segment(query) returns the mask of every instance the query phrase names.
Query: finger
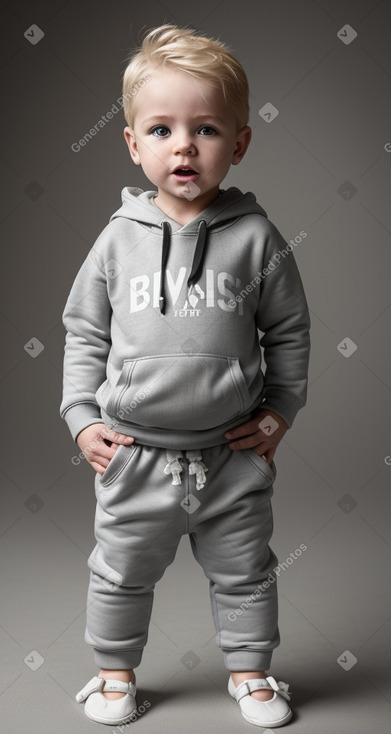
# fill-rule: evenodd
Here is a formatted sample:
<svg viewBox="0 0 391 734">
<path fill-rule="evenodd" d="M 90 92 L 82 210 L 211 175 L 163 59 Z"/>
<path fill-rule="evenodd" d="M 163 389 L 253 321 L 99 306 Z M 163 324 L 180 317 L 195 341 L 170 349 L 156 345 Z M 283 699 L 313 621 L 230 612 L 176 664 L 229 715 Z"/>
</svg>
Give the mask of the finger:
<svg viewBox="0 0 391 734">
<path fill-rule="evenodd" d="M 275 450 L 274 449 L 270 449 L 263 454 L 263 458 L 266 460 L 270 467 L 272 464 L 273 459 L 275 452 Z"/>
<path fill-rule="evenodd" d="M 105 426 L 105 427 L 101 432 L 102 438 L 106 439 L 114 443 L 119 444 L 128 444 L 133 442 L 135 438 L 117 432 Z"/>
<path fill-rule="evenodd" d="M 259 427 L 257 419 L 250 421 L 235 427 L 224 434 L 226 438 L 231 439 L 231 438 L 235 439 L 252 434 L 259 430 Z"/>
<path fill-rule="evenodd" d="M 102 466 L 100 463 L 93 461 L 95 462 L 91 462 L 91 465 L 94 470 L 99 474 L 102 475 L 104 472 L 106 467 Z"/>
<path fill-rule="evenodd" d="M 257 446 L 262 446 L 262 437 L 260 442 L 259 434 L 253 434 L 246 437 L 235 441 L 228 444 L 229 448 L 234 450 L 241 449 L 253 448 Z M 263 442 L 263 448 L 262 453 L 266 450 L 265 442 Z"/>
<path fill-rule="evenodd" d="M 107 446 L 103 443 L 99 447 L 94 453 L 94 461 L 101 461 L 103 464 L 106 460 L 108 464 L 111 459 L 112 459 L 118 448 L 118 445 L 114 444 L 110 447 L 105 447 Z"/>
<path fill-rule="evenodd" d="M 93 461 L 101 466 L 106 469 L 119 447 L 119 445 L 113 443 L 111 447 L 106 449 L 104 448 L 105 444 L 102 444 L 98 451 L 94 455 Z M 92 461 L 90 461 L 90 462 L 92 466 Z"/>
</svg>

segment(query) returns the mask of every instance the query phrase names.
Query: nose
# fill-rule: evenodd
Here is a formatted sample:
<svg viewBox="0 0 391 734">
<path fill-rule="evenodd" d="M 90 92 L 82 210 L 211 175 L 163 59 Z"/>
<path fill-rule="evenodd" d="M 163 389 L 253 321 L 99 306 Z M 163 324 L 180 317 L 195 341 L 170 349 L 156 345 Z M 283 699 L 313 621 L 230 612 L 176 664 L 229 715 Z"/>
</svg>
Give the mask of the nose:
<svg viewBox="0 0 391 734">
<path fill-rule="evenodd" d="M 184 132 L 175 136 L 173 148 L 175 153 L 184 154 L 195 153 L 195 145 L 191 137 L 188 133 Z"/>
</svg>

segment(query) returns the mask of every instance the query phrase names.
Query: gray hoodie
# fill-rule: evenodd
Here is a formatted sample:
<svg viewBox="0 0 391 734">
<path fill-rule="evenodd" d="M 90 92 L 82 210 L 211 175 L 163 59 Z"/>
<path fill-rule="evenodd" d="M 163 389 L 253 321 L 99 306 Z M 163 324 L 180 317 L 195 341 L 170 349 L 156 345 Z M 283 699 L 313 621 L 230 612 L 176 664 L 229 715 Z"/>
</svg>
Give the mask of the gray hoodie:
<svg viewBox="0 0 391 734">
<path fill-rule="evenodd" d="M 88 425 L 102 421 L 121 433 L 133 436 L 138 443 L 176 449 L 205 448 L 228 442 L 223 433 L 257 415 L 260 409 L 271 409 L 284 418 L 289 427 L 306 400 L 310 341 L 309 337 L 310 319 L 304 291 L 292 250 L 250 191 L 244 194 L 236 187 L 220 190 L 217 198 L 184 227 L 163 213 L 153 201 L 158 192 L 128 186 L 122 190 L 122 206 L 113 215 L 91 249 L 74 282 L 62 318 L 67 331 L 64 362 L 63 396 L 60 411 L 74 439 Z M 262 372 L 262 354 L 261 345 L 266 368 Z"/>
</svg>

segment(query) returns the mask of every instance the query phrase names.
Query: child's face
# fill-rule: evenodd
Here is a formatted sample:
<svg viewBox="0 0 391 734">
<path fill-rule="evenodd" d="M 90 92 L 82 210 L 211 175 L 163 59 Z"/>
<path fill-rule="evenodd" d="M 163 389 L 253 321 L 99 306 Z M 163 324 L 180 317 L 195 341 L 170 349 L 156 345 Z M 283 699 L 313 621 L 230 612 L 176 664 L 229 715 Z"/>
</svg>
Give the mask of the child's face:
<svg viewBox="0 0 391 734">
<path fill-rule="evenodd" d="M 231 165 L 237 165 L 245 154 L 251 138 L 251 129 L 248 125 L 237 131 L 234 110 L 225 102 L 222 92 L 209 84 L 189 76 L 183 72 L 163 70 L 157 67 L 149 72 L 151 78 L 137 94 L 135 101 L 135 115 L 133 129 L 127 127 L 124 132 L 131 156 L 136 165 L 141 165 L 146 176 L 158 188 L 158 195 L 155 200 L 160 209 L 175 219 L 175 212 L 183 217 L 188 212 L 194 216 L 201 211 L 219 195 L 219 185 L 226 175 Z M 198 172 L 190 187 L 173 172 L 179 167 L 189 167 Z"/>
</svg>

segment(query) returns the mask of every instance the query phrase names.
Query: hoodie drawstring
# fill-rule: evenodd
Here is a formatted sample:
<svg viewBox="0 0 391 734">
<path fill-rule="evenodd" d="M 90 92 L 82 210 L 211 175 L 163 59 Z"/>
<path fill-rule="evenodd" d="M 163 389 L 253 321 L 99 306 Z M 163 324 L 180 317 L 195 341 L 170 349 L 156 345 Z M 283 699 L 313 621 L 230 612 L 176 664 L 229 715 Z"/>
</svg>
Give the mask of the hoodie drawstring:
<svg viewBox="0 0 391 734">
<path fill-rule="evenodd" d="M 171 228 L 169 223 L 164 220 L 162 224 L 163 230 L 163 237 L 162 250 L 161 267 L 160 284 L 159 305 L 160 311 L 163 316 L 165 313 L 165 307 L 166 303 L 165 294 L 165 270 L 169 252 L 170 242 L 170 238 Z"/>
<path fill-rule="evenodd" d="M 202 455 L 200 450 L 188 450 L 185 452 L 186 457 L 189 461 L 189 475 L 195 475 L 196 481 L 196 489 L 199 490 L 205 486 L 206 480 L 206 472 L 209 470 L 202 460 Z M 183 468 L 178 459 L 183 458 L 183 454 L 181 450 L 172 450 L 166 449 L 166 457 L 168 462 L 164 469 L 164 473 L 167 475 L 172 474 L 172 485 L 176 486 L 182 484 L 181 475 Z"/>
<path fill-rule="evenodd" d="M 205 220 L 200 220 L 197 236 L 197 240 L 193 260 L 191 271 L 188 279 L 187 284 L 189 286 L 196 283 L 200 276 L 202 269 L 202 265 L 205 253 L 205 249 L 207 226 Z"/>
<path fill-rule="evenodd" d="M 206 244 L 207 224 L 205 220 L 201 220 L 198 227 L 197 238 L 190 274 L 187 283 L 188 287 L 197 282 L 202 271 L 202 266 L 206 248 Z M 165 291 L 165 270 L 169 252 L 171 228 L 169 222 L 163 220 L 162 224 L 163 232 L 161 267 L 159 301 L 159 307 L 161 315 L 165 315 L 166 300 Z"/>
</svg>

